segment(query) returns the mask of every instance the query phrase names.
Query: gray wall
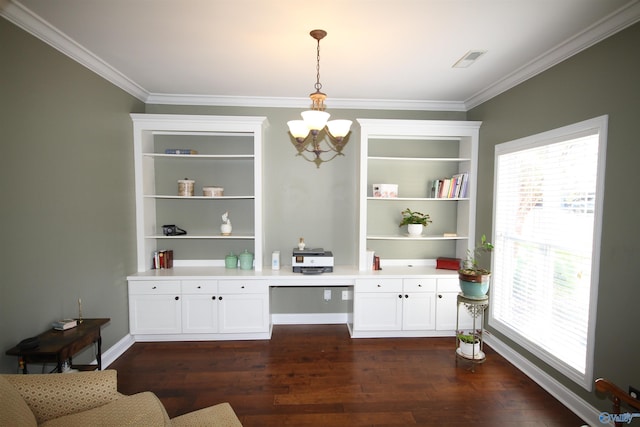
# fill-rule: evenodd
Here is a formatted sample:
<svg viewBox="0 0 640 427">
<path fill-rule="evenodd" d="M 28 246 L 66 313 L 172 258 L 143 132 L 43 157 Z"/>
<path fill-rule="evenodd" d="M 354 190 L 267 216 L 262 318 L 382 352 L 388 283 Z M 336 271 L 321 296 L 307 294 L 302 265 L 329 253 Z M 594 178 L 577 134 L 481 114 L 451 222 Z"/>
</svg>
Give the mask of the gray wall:
<svg viewBox="0 0 640 427">
<path fill-rule="evenodd" d="M 632 338 L 637 336 L 640 284 L 634 267 L 640 256 L 638 209 L 640 204 L 635 192 L 640 181 L 638 125 L 640 121 L 640 57 L 635 53 L 640 45 L 640 24 L 637 24 L 468 112 L 469 120 L 481 120 L 479 167 L 477 231 L 490 234 L 492 223 L 494 148 L 497 144 L 606 114 L 609 118 L 605 188 L 594 369 L 595 378 L 606 377 L 626 390 L 629 384 L 640 388 L 640 369 L 638 365 L 640 342 Z M 610 410 L 610 403 L 564 379 L 513 342 L 500 335 L 500 337 L 587 401 L 604 410 Z"/>
<path fill-rule="evenodd" d="M 0 268 L 2 275 L 0 282 L 0 372 L 16 372 L 17 359 L 3 353 L 24 338 L 35 335 L 48 328 L 52 320 L 77 315 L 77 300 L 82 297 L 84 317 L 110 317 L 112 322 L 103 329 L 104 348 L 108 348 L 128 333 L 128 314 L 125 275 L 135 269 L 134 211 L 132 143 L 132 128 L 128 112 L 143 112 L 144 104 L 8 22 L 0 18 L 0 200 L 1 245 Z M 91 351 L 80 358 L 93 358 Z"/>
</svg>

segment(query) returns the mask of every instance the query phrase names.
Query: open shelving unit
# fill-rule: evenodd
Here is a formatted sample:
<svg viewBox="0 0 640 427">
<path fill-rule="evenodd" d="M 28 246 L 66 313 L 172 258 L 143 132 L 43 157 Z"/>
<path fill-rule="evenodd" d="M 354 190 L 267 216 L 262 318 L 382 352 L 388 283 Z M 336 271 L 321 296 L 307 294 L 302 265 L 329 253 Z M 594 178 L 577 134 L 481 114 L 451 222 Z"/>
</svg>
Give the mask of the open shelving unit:
<svg viewBox="0 0 640 427">
<path fill-rule="evenodd" d="M 440 256 L 464 258 L 468 248 L 473 248 L 475 211 L 478 142 L 480 122 L 454 121 L 364 119 L 357 119 L 361 127 L 359 195 L 359 270 L 369 270 L 366 253 L 371 250 L 381 257 L 381 262 L 386 266 L 424 265 L 435 265 L 435 259 Z M 434 180 L 448 178 L 463 172 L 468 174 L 467 193 L 465 197 L 438 198 L 432 196 L 431 189 Z M 398 227 L 401 217 L 400 211 L 407 208 L 430 214 L 433 223 L 427 226 L 422 236 L 409 238 L 405 229 Z M 373 197 L 373 184 L 398 184 L 398 198 Z"/>
<path fill-rule="evenodd" d="M 238 253 L 244 250 L 254 253 L 255 269 L 260 272 L 262 265 L 263 240 L 262 225 L 262 148 L 267 121 L 265 117 L 173 115 L 167 114 L 131 114 L 134 127 L 134 141 L 137 249 L 138 271 L 143 272 L 151 269 L 154 250 L 169 249 L 174 250 L 174 266 L 224 266 L 224 257 L 231 252 Z M 177 181 L 184 178 L 194 179 L 194 196 L 178 196 Z M 233 229 L 231 236 L 224 236 L 220 234 L 221 215 L 228 211 Z M 164 224 L 174 224 L 187 231 L 187 235 L 165 236 L 161 230 Z M 215 197 L 203 196 L 203 186 L 219 186 L 224 188 L 224 195 Z M 194 154 L 167 154 L 166 149 L 194 150 Z"/>
</svg>

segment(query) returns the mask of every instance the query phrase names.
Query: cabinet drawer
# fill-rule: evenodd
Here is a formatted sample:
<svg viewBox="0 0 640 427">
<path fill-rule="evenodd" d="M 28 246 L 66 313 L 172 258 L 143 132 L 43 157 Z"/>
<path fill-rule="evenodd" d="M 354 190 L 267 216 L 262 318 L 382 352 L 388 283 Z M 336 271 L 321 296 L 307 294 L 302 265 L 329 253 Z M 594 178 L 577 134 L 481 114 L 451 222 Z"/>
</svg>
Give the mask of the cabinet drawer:
<svg viewBox="0 0 640 427">
<path fill-rule="evenodd" d="M 130 281 L 128 285 L 130 294 L 181 294 L 180 281 Z"/>
<path fill-rule="evenodd" d="M 403 283 L 404 287 L 404 292 L 436 292 L 436 279 L 404 279 Z"/>
<path fill-rule="evenodd" d="M 206 294 L 217 293 L 218 289 L 218 285 L 217 281 L 213 280 L 187 280 L 181 282 L 182 293 L 187 294 Z"/>
<path fill-rule="evenodd" d="M 356 281 L 355 290 L 357 292 L 402 292 L 403 286 L 402 279 L 398 278 L 399 279 L 361 279 Z"/>
<path fill-rule="evenodd" d="M 456 277 L 451 279 L 437 279 L 437 292 L 459 292 L 460 290 L 459 281 Z"/>
<path fill-rule="evenodd" d="M 268 292 L 268 285 L 266 280 L 220 280 L 218 283 L 218 292 L 221 294 L 260 294 Z"/>
</svg>

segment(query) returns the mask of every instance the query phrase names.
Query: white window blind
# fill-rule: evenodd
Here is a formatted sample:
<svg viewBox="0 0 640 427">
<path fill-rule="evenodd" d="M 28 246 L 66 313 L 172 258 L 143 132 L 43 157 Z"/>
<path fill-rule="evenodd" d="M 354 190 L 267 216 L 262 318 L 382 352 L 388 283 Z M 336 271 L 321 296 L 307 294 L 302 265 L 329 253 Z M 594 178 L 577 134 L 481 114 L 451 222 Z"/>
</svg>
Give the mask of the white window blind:
<svg viewBox="0 0 640 427">
<path fill-rule="evenodd" d="M 606 132 L 606 116 L 530 137 L 496 146 L 495 170 L 494 245 L 489 324 L 589 390 L 592 382 L 593 334 L 599 253 L 600 217 L 604 168 L 604 144 Z"/>
</svg>

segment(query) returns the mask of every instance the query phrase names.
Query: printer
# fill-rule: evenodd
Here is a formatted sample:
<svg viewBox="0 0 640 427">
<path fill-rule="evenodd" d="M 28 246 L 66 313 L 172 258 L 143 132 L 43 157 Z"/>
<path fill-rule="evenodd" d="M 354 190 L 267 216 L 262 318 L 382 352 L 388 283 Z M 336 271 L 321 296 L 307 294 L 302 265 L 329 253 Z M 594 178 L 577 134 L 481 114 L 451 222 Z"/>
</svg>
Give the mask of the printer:
<svg viewBox="0 0 640 427">
<path fill-rule="evenodd" d="M 318 274 L 326 272 L 333 272 L 334 262 L 334 258 L 331 251 L 326 251 L 321 248 L 303 249 L 293 248 L 292 261 L 293 272 L 307 274 Z"/>
</svg>

